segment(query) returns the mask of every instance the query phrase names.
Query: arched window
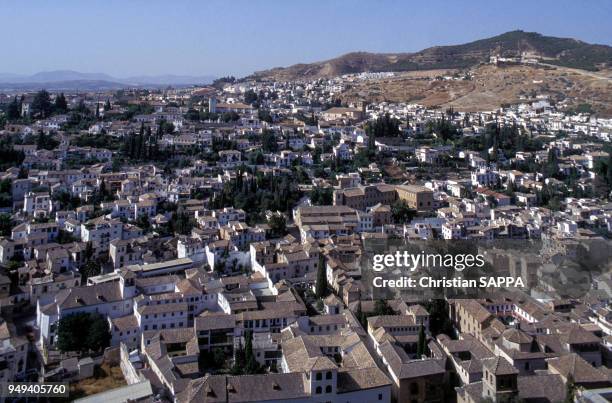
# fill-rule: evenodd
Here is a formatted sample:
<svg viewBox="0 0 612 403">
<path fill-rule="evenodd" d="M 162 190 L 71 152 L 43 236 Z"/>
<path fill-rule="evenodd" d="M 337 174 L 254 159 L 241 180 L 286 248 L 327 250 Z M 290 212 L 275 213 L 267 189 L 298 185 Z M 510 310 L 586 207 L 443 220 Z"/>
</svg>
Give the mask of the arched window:
<svg viewBox="0 0 612 403">
<path fill-rule="evenodd" d="M 321 386 L 318 386 L 316 389 L 315 393 L 317 394 L 321 394 L 322 393 L 322 389 Z"/>
<path fill-rule="evenodd" d="M 325 391 L 325 393 L 331 393 L 332 391 L 332 387 L 331 385 L 327 385 Z"/>
<path fill-rule="evenodd" d="M 316 373 L 316 380 L 318 380 L 318 381 L 322 380 L 322 374 L 323 373 L 320 372 Z"/>
<path fill-rule="evenodd" d="M 332 379 L 332 373 L 331 371 L 327 371 L 326 374 L 326 379 L 328 380 Z"/>
</svg>

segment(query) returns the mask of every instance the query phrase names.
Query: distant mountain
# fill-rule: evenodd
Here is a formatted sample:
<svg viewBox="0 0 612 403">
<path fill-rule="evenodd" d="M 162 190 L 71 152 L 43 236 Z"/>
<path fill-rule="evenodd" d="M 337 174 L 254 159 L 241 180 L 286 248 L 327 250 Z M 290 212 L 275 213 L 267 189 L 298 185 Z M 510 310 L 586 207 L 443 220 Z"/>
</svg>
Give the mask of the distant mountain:
<svg viewBox="0 0 612 403">
<path fill-rule="evenodd" d="M 217 77 L 211 76 L 200 76 L 178 75 L 170 75 L 144 76 L 138 76 L 130 77 L 120 80 L 123 82 L 142 84 L 169 85 L 169 84 L 178 85 L 203 84 L 209 84 Z"/>
<path fill-rule="evenodd" d="M 80 80 L 105 81 L 120 81 L 108 75 L 101 73 L 85 73 L 69 70 L 58 70 L 52 71 L 40 72 L 20 79 L 20 82 L 42 83 L 61 82 Z"/>
<path fill-rule="evenodd" d="M 91 90 L 100 89 L 111 89 L 132 86 L 144 87 L 151 86 L 207 84 L 212 82 L 215 77 L 211 76 L 163 75 L 141 76 L 136 76 L 125 78 L 118 78 L 102 73 L 85 73 L 69 70 L 58 70 L 41 72 L 29 76 L 7 73 L 0 73 L 0 89 L 22 89 L 39 88 L 44 87 L 50 89 L 87 89 Z"/>
<path fill-rule="evenodd" d="M 73 91 L 77 90 L 82 91 L 92 91 L 115 90 L 125 88 L 130 86 L 124 83 L 100 80 L 74 80 L 47 82 L 17 82 L 13 83 L 9 82 L 3 82 L 0 78 L 0 91 L 36 91 L 42 88 L 52 91 Z M 142 88 L 146 86 L 138 86 Z M 152 85 L 148 87 L 154 87 Z"/>
<path fill-rule="evenodd" d="M 391 53 L 387 54 L 360 52 L 351 53 L 329 60 L 307 64 L 297 64 L 289 67 L 272 69 L 254 73 L 250 78 L 290 80 L 301 78 L 310 79 L 324 77 L 330 77 L 353 73 L 368 72 L 429 70 L 451 68 L 466 68 L 489 60 L 492 55 L 507 57 L 519 56 L 524 52 L 544 59 L 547 63 L 588 70 L 596 70 L 606 67 L 612 67 L 612 47 L 605 45 L 593 45 L 575 39 L 544 36 L 538 33 L 517 30 L 505 33 L 497 36 L 460 45 L 442 46 L 431 47 L 415 53 Z"/>
</svg>

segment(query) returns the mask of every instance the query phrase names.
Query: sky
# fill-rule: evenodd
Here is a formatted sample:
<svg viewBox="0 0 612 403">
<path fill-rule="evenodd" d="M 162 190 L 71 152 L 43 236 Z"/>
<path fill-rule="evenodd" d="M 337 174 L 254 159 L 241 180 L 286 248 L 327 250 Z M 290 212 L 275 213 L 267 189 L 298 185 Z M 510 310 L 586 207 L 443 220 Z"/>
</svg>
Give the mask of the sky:
<svg viewBox="0 0 612 403">
<path fill-rule="evenodd" d="M 328 59 L 353 51 L 388 52 L 412 52 L 431 46 L 463 43 L 492 36 L 515 29 L 539 32 L 546 35 L 576 38 L 587 42 L 612 45 L 612 0 L 511 0 L 445 0 L 376 0 L 372 1 L 318 0 L 295 1 L 291 0 L 201 0 L 197 1 L 177 0 L 52 0 L 0 0 L 0 73 L 32 74 L 37 72 L 64 69 L 90 73 L 105 73 L 118 77 L 165 74 L 210 75 L 218 76 L 233 75 L 239 77 L 267 68 Z"/>
</svg>

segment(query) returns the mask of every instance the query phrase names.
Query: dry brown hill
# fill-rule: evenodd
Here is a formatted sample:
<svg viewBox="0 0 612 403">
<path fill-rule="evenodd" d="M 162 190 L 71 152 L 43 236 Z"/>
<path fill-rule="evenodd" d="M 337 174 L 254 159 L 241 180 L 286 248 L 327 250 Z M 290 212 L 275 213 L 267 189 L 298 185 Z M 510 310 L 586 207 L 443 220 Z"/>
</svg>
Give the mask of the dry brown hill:
<svg viewBox="0 0 612 403">
<path fill-rule="evenodd" d="M 311 79 L 332 77 L 350 73 L 391 71 L 397 72 L 456 68 L 467 68 L 489 60 L 490 56 L 514 57 L 526 53 L 546 59 L 551 64 L 595 71 L 612 65 L 612 47 L 605 45 L 593 45 L 574 39 L 545 36 L 538 33 L 518 31 L 512 31 L 497 36 L 460 45 L 432 47 L 415 53 L 397 53 L 385 54 L 361 52 L 350 53 L 330 60 L 307 64 L 298 64 L 288 67 L 283 67 L 257 72 L 248 78 L 282 80 Z"/>
</svg>

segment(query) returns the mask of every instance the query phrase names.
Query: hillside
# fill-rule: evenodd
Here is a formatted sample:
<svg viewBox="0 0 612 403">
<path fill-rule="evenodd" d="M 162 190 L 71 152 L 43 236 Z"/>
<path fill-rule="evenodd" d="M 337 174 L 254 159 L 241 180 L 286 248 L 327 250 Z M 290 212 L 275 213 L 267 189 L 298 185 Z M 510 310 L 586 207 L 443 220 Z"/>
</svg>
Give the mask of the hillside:
<svg viewBox="0 0 612 403">
<path fill-rule="evenodd" d="M 441 80 L 436 77 L 453 75 L 461 70 L 439 70 L 404 72 L 397 74 L 393 77 L 357 81 L 351 84 L 340 96 L 343 102 L 349 103 L 358 100 L 418 103 L 430 107 L 453 108 L 459 111 L 493 110 L 504 104 L 523 102 L 537 95 L 547 95 L 555 103 L 566 103 L 569 109 L 580 104 L 588 104 L 601 116 L 612 117 L 612 70 L 608 69 L 597 73 L 564 67 L 557 67 L 522 65 L 509 65 L 503 66 L 481 65 L 471 69 L 472 80 Z"/>
<path fill-rule="evenodd" d="M 250 78 L 282 80 L 311 79 L 332 77 L 350 73 L 391 71 L 398 72 L 423 70 L 467 68 L 489 60 L 490 56 L 514 57 L 526 53 L 543 59 L 550 64 L 594 71 L 612 66 L 612 46 L 589 44 L 575 39 L 551 37 L 532 32 L 512 31 L 497 36 L 459 45 L 431 47 L 415 53 L 397 53 L 385 54 L 361 52 L 350 53 L 330 60 L 307 64 L 297 64 L 286 68 L 281 67 L 254 73 Z"/>
</svg>

